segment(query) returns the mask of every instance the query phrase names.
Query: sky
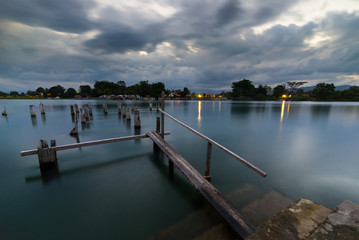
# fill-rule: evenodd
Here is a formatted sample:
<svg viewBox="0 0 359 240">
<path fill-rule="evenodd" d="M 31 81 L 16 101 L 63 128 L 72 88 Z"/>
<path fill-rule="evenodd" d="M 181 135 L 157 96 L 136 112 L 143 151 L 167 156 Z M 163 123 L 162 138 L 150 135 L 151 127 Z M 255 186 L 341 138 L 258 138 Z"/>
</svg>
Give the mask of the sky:
<svg viewBox="0 0 359 240">
<path fill-rule="evenodd" d="M 107 80 L 114 82 L 122 80 L 129 86 L 141 81 L 164 82 L 167 89 L 182 89 L 186 87 L 193 91 L 230 91 L 232 82 L 248 78 L 256 85 L 265 84 L 273 87 L 291 81 L 306 81 L 305 86 L 313 86 L 321 82 L 332 83 L 336 85 L 359 85 L 359 0 L 206 0 L 63 0 L 59 1 L 39 0 L 0 0 L 0 91 L 20 91 L 35 90 L 39 87 L 49 88 L 59 84 L 64 87 L 78 89 L 80 85 L 92 85 L 97 81 Z"/>
</svg>

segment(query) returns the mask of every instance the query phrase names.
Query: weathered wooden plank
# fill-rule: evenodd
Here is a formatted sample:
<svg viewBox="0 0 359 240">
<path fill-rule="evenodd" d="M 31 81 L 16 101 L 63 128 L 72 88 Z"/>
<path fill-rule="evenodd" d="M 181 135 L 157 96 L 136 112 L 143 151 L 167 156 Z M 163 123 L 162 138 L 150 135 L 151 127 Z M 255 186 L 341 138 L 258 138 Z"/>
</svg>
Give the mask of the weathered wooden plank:
<svg viewBox="0 0 359 240">
<path fill-rule="evenodd" d="M 240 236 L 244 239 L 254 231 L 247 225 L 247 224 L 237 209 L 233 207 L 229 201 L 210 183 L 190 164 L 178 153 L 157 133 L 153 131 L 148 133 L 147 134 L 176 166 L 186 177 L 191 183 L 208 201 L 225 220 L 234 231 Z"/>
<path fill-rule="evenodd" d="M 68 149 L 83 147 L 96 145 L 110 143 L 124 141 L 139 139 L 144 138 L 148 138 L 147 134 L 139 134 L 141 135 L 128 136 L 116 138 L 112 138 L 99 140 L 90 141 L 79 143 L 70 144 L 57 146 L 52 148 L 55 151 L 67 150 Z M 38 153 L 38 149 L 35 149 L 31 150 L 21 151 L 20 154 L 22 156 L 26 156 L 33 155 Z M 165 132 L 165 135 L 169 135 L 171 133 L 169 132 Z"/>
<path fill-rule="evenodd" d="M 263 177 L 267 177 L 267 173 L 266 173 L 251 163 L 239 156 L 223 146 L 216 142 L 210 138 L 197 131 L 185 124 L 178 120 L 161 109 L 159 109 L 159 110 L 163 116 L 163 114 L 165 115 L 181 125 L 194 133 L 225 152 L 241 162 L 241 163 L 245 165 Z"/>
</svg>

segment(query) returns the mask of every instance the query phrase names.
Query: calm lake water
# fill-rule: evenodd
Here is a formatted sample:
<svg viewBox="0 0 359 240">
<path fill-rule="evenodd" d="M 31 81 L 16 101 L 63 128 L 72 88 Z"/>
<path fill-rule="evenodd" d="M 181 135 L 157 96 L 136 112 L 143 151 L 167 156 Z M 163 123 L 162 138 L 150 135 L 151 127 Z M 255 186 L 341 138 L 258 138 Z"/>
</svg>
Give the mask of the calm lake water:
<svg viewBox="0 0 359 240">
<path fill-rule="evenodd" d="M 55 139 L 58 145 L 114 137 L 134 135 L 133 120 L 130 124 L 117 115 L 117 101 L 108 101 L 109 113 L 105 117 L 102 111 L 102 101 L 43 100 L 47 114 L 42 117 L 39 111 L 39 100 L 0 100 L 0 111 L 5 105 L 9 116 L 0 118 L 1 145 L 0 174 L 0 239 L 143 239 L 178 222 L 191 212 L 200 208 L 206 203 L 176 168 L 174 179 L 170 182 L 166 166 L 168 161 L 154 157 L 152 142 L 148 139 L 108 144 L 58 152 L 58 173 L 45 177 L 41 175 L 36 155 L 20 158 L 20 151 L 37 148 L 40 139 L 50 140 Z M 267 179 L 261 177 L 213 146 L 211 171 L 212 183 L 224 194 L 229 194 L 249 183 L 264 193 L 274 189 L 292 199 L 307 198 L 332 208 L 345 199 L 359 202 L 359 103 L 266 102 L 166 101 L 166 111 L 170 114 L 228 148 L 268 173 Z M 165 139 L 198 170 L 204 172 L 207 142 L 166 117 L 164 128 L 172 133 Z M 94 118 L 85 126 L 79 125 L 79 138 L 68 135 L 74 124 L 70 114 L 70 105 L 76 103 L 81 105 L 89 102 L 93 104 Z M 151 113 L 148 109 L 148 102 L 128 101 L 127 105 L 135 104 L 140 109 L 142 125 L 140 132 L 145 133 L 154 129 L 157 115 L 155 108 Z M 31 120 L 28 104 L 36 105 L 37 117 Z"/>
</svg>

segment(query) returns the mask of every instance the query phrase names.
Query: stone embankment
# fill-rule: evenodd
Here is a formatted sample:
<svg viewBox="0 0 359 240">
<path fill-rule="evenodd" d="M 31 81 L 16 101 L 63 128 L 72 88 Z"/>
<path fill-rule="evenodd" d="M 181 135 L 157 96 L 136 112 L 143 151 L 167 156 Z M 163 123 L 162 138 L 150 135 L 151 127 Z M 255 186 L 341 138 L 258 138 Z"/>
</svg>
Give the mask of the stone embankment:
<svg viewBox="0 0 359 240">
<path fill-rule="evenodd" d="M 258 226 L 255 232 L 247 239 L 250 240 L 270 240 L 277 239 L 296 240 L 300 239 L 311 240 L 332 240 L 336 239 L 353 240 L 359 240 L 359 205 L 346 199 L 333 210 L 306 199 L 300 199 L 289 207 L 283 210 Z"/>
</svg>

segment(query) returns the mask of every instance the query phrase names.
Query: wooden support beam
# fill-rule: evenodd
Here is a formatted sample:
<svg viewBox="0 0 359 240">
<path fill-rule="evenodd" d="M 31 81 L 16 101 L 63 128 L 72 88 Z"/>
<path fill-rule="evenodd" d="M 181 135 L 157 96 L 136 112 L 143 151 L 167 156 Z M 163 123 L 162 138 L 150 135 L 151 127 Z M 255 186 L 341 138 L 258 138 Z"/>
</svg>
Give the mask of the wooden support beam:
<svg viewBox="0 0 359 240">
<path fill-rule="evenodd" d="M 47 141 L 41 139 L 40 141 L 40 145 L 38 147 L 38 151 L 37 151 L 39 163 L 41 169 L 49 169 L 54 167 L 57 166 L 57 158 L 56 153 L 51 146 L 49 149 L 47 142 Z M 55 140 L 51 140 L 51 145 L 57 146 Z"/>
<path fill-rule="evenodd" d="M 90 141 L 79 143 L 70 144 L 53 147 L 53 150 L 58 151 L 60 151 L 70 149 L 83 147 L 97 145 L 111 143 L 125 141 L 139 139 L 144 138 L 148 138 L 147 134 L 142 134 L 138 135 L 128 136 L 122 137 L 105 139 Z M 20 154 L 22 156 L 26 156 L 38 154 L 38 149 L 35 149 L 31 150 L 21 151 Z M 165 135 L 169 135 L 171 133 L 169 132 L 165 132 Z"/>
<path fill-rule="evenodd" d="M 176 166 L 186 177 L 190 182 L 207 200 L 223 218 L 229 225 L 238 235 L 244 239 L 250 235 L 253 231 L 245 221 L 243 220 L 244 218 L 234 206 L 208 181 L 190 164 L 178 153 L 157 133 L 155 131 L 147 133 L 147 134 L 157 145 L 164 153 Z"/>
<path fill-rule="evenodd" d="M 161 96 L 161 108 L 163 112 L 161 112 L 161 134 L 162 138 L 164 138 L 164 134 L 163 136 L 164 130 L 164 113 L 163 113 L 165 110 L 164 92 L 165 91 L 162 91 Z"/>
<path fill-rule="evenodd" d="M 211 178 L 210 175 L 210 166 L 211 156 L 212 144 L 209 142 L 208 141 L 207 147 L 206 164 L 205 172 L 204 176 L 205 180 L 206 178 L 209 182 Z"/>
</svg>

